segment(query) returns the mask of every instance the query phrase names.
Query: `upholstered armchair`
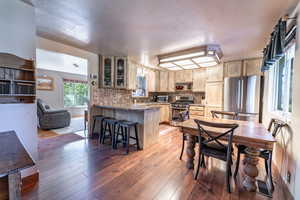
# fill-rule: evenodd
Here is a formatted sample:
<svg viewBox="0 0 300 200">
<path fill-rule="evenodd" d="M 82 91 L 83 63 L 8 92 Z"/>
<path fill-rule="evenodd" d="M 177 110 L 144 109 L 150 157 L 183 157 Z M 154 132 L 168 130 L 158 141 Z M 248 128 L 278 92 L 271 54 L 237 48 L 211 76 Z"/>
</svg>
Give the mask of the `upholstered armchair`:
<svg viewBox="0 0 300 200">
<path fill-rule="evenodd" d="M 64 109 L 55 110 L 57 109 L 51 109 L 49 105 L 45 104 L 41 99 L 37 99 L 37 111 L 39 127 L 46 130 L 49 129 L 53 129 L 62 128 L 66 127 L 70 125 L 71 117 L 70 112 Z"/>
</svg>

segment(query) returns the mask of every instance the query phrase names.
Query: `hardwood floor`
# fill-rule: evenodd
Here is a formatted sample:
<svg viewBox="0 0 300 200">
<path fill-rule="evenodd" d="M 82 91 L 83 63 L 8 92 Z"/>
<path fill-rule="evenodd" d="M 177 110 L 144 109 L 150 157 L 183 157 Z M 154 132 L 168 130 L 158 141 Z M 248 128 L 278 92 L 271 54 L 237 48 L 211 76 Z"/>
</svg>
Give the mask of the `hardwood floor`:
<svg viewBox="0 0 300 200">
<path fill-rule="evenodd" d="M 178 159 L 181 146 L 181 136 L 180 132 L 173 128 L 163 125 L 161 128 L 161 134 L 159 142 L 148 149 L 136 152 L 133 148 L 129 155 L 125 155 L 125 151 L 121 147 L 113 151 L 109 145 L 102 145 L 98 146 L 96 140 L 89 140 L 83 139 L 72 142 L 69 141 L 62 145 L 55 146 L 55 148 L 40 148 L 38 167 L 40 171 L 40 179 L 38 185 L 31 189 L 23 192 L 23 199 L 57 200 L 64 199 L 68 200 L 87 199 L 106 199 L 110 200 L 115 199 L 139 199 L 146 200 L 151 199 L 158 200 L 205 199 L 209 200 L 226 199 L 255 199 L 262 200 L 268 198 L 258 194 L 253 194 L 243 191 L 238 180 L 236 182 L 232 181 L 232 194 L 228 194 L 226 190 L 225 180 L 224 165 L 221 161 L 209 160 L 208 165 L 208 169 L 202 170 L 197 181 L 193 179 L 192 171 L 186 169 L 185 164 L 185 154 L 182 162 Z M 288 194 L 283 188 L 278 177 L 276 172 L 274 177 L 275 183 L 274 200 L 289 199 Z M 259 173 L 264 175 L 264 168 L 260 167 L 263 172 Z"/>
</svg>

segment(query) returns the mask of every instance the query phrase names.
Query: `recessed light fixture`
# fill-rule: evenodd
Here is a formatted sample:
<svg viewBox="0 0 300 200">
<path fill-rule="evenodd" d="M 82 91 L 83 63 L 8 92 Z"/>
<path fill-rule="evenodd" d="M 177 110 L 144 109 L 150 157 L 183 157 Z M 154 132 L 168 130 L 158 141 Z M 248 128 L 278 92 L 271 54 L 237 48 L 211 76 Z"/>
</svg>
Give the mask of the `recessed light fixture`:
<svg viewBox="0 0 300 200">
<path fill-rule="evenodd" d="M 214 66 L 220 63 L 220 59 L 222 56 L 222 52 L 219 46 L 220 45 L 205 45 L 203 46 L 197 47 L 180 51 L 179 51 L 158 56 L 159 62 L 159 66 L 166 69 L 171 70 L 196 69 L 196 68 L 205 67 L 209 67 Z"/>
</svg>

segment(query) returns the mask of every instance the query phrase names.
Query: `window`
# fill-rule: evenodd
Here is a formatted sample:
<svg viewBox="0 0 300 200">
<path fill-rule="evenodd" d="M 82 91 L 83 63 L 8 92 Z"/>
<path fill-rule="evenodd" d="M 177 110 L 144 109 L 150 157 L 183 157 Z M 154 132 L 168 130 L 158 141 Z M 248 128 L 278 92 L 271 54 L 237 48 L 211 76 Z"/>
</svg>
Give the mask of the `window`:
<svg viewBox="0 0 300 200">
<path fill-rule="evenodd" d="M 292 112 L 292 89 L 293 69 L 293 65 L 295 54 L 295 44 L 294 44 L 289 47 L 289 48 L 285 54 L 280 60 L 275 63 L 274 67 L 273 82 L 274 80 L 273 86 L 274 84 L 273 99 L 273 110 L 285 113 L 289 113 Z"/>
<path fill-rule="evenodd" d="M 137 90 L 133 91 L 132 96 L 135 97 L 147 97 L 147 86 L 146 75 L 145 75 L 146 73 L 144 69 L 145 68 L 138 68 L 137 70 L 136 85 L 136 89 Z"/>
<path fill-rule="evenodd" d="M 88 86 L 87 82 L 81 81 L 68 80 L 64 80 L 64 106 L 67 107 L 86 106 L 87 106 L 88 102 Z"/>
</svg>

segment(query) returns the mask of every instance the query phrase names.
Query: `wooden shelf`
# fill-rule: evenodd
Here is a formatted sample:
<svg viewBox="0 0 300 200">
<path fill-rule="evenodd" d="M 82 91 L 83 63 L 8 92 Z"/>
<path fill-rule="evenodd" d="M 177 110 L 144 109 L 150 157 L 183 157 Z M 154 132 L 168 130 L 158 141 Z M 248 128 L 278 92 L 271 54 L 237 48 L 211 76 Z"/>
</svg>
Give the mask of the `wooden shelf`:
<svg viewBox="0 0 300 200">
<path fill-rule="evenodd" d="M 33 94 L 0 94 L 0 96 L 9 97 L 34 97 L 37 95 Z"/>
<path fill-rule="evenodd" d="M 9 66 L 0 66 L 0 68 L 4 68 L 18 70 L 25 71 L 34 72 L 35 70 L 36 69 L 31 69 L 21 68 Z"/>
<path fill-rule="evenodd" d="M 27 80 L 13 80 L 11 81 L 16 82 L 29 83 L 35 83 L 35 81 Z"/>
</svg>

